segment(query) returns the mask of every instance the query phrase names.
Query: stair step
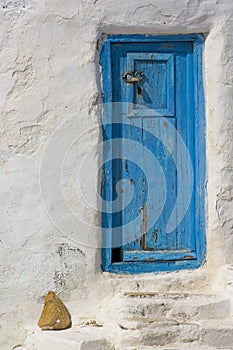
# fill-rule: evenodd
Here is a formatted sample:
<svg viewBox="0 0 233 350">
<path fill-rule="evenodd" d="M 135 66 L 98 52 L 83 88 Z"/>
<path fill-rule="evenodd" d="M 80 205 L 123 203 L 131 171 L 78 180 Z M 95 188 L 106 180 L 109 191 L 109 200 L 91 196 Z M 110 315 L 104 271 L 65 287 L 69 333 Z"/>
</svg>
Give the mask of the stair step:
<svg viewBox="0 0 233 350">
<path fill-rule="evenodd" d="M 230 319 L 228 320 L 223 321 L 225 322 L 215 321 L 211 321 L 202 325 L 200 325 L 200 343 L 210 346 L 215 346 L 221 349 L 225 349 L 229 350 L 233 349 L 233 329 L 232 320 Z"/>
<path fill-rule="evenodd" d="M 120 310 L 119 315 L 119 320 L 127 320 L 148 319 L 152 321 L 167 319 L 172 319 L 178 322 L 182 322 L 217 319 L 227 319 L 230 315 L 230 311 L 231 303 L 229 298 L 212 295 L 171 294 L 153 293 L 124 293 L 119 299 L 117 309 Z"/>
<path fill-rule="evenodd" d="M 172 344 L 165 346 L 145 346 L 134 348 L 136 347 L 130 347 L 124 350 L 228 350 L 228 348 L 220 348 L 205 346 L 203 346 L 197 343 L 192 344 L 188 343 L 189 344 Z"/>
<path fill-rule="evenodd" d="M 59 331 L 44 331 L 38 330 L 29 332 L 28 335 L 25 346 L 25 350 L 76 350 L 114 350 L 114 346 L 106 339 L 102 331 L 103 330 L 83 329 L 85 330 L 80 329 L 75 331 L 73 327 L 71 329 Z"/>
<path fill-rule="evenodd" d="M 133 329 L 131 321 L 127 329 L 127 325 L 121 326 L 122 331 L 120 336 L 118 338 L 118 344 L 119 349 L 127 347 L 129 344 L 137 348 L 137 346 L 147 346 L 162 347 L 169 347 L 171 343 L 176 343 L 183 344 L 185 350 L 185 343 L 189 345 L 188 348 L 194 344 L 198 344 L 198 348 L 193 347 L 196 350 L 199 348 L 210 347 L 214 347 L 218 349 L 222 349 L 233 350 L 233 328 L 232 320 L 216 321 L 214 320 L 196 323 L 179 324 L 173 320 L 167 321 L 159 321 L 143 324 L 139 323 L 134 325 Z"/>
<path fill-rule="evenodd" d="M 233 349 L 233 326 L 230 319 L 223 321 L 212 321 L 188 324 L 179 324 L 173 320 L 169 321 L 151 322 L 144 327 L 133 329 L 116 328 L 94 327 L 86 327 L 74 326 L 70 329 L 62 331 L 45 331 L 37 330 L 29 332 L 25 346 L 22 350 L 82 350 L 127 350 L 193 350 L 217 350 L 222 349 L 229 350 Z"/>
<path fill-rule="evenodd" d="M 200 332 L 199 325 L 195 324 L 176 324 L 173 322 L 157 322 L 146 325 L 148 326 L 134 330 L 130 329 L 123 329 L 121 333 L 119 333 L 118 340 L 116 344 L 119 349 L 125 349 L 129 344 L 136 347 L 141 345 L 146 346 L 164 346 L 167 344 L 176 342 L 178 343 L 191 342 L 198 341 Z"/>
</svg>

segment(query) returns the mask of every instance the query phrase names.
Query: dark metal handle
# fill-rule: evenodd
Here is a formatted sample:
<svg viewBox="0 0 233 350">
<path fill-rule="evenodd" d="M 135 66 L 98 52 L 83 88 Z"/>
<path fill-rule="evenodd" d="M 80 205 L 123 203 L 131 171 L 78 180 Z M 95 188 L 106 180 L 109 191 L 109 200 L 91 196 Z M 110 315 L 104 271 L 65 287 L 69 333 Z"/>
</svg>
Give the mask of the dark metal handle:
<svg viewBox="0 0 233 350">
<path fill-rule="evenodd" d="M 122 79 L 123 79 L 125 83 L 135 83 L 139 82 L 143 79 L 144 75 L 144 73 L 139 71 L 133 72 L 135 73 L 128 71 L 122 74 Z"/>
</svg>

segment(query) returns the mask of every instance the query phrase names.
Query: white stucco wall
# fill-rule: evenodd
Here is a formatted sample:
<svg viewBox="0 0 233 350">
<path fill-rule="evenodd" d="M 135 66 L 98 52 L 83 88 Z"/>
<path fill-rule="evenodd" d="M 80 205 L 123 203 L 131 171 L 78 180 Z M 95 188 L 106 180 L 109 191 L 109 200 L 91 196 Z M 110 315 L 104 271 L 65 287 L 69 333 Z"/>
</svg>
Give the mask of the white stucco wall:
<svg viewBox="0 0 233 350">
<path fill-rule="evenodd" d="M 86 314 L 95 315 L 97 303 L 108 306 L 108 300 L 116 291 L 140 288 L 147 290 L 184 291 L 233 294 L 233 155 L 233 44 L 233 5 L 231 0 L 153 0 L 149 1 L 77 0 L 0 0 L 0 106 L 1 110 L 0 195 L 1 216 L 0 225 L 0 312 L 1 350 L 10 349 L 23 341 L 25 326 L 36 324 L 41 308 L 44 293 L 50 289 L 56 291 L 66 302 L 70 302 L 70 310 L 74 318 Z M 146 33 L 155 34 L 196 33 L 208 33 L 205 46 L 204 65 L 207 131 L 207 263 L 199 270 L 147 276 L 110 276 L 101 272 L 100 230 L 95 227 L 100 225 L 100 215 L 88 205 L 96 202 L 95 187 L 99 187 L 98 166 L 101 156 L 97 147 L 101 137 L 98 127 L 98 114 L 94 105 L 101 100 L 100 72 L 97 42 L 102 33 Z M 93 187 L 83 194 L 85 198 L 77 191 L 76 176 L 80 164 L 87 158 L 91 160 L 91 168 L 86 169 L 86 178 L 94 180 Z"/>
</svg>

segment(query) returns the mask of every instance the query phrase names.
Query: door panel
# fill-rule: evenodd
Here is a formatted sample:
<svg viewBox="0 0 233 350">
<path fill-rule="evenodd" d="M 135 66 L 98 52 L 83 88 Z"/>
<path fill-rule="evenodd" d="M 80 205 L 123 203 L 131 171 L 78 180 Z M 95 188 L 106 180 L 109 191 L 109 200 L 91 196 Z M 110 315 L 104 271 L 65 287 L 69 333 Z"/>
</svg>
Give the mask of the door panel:
<svg viewBox="0 0 233 350">
<path fill-rule="evenodd" d="M 174 116 L 174 54 L 159 54 L 154 52 L 146 53 L 138 53 L 127 53 L 127 71 L 139 72 L 143 72 L 143 78 L 141 82 L 132 85 L 133 89 L 133 97 L 129 96 L 129 102 L 134 103 L 136 108 L 129 112 L 131 116 L 145 116 L 145 107 L 150 108 L 149 115 L 160 116 Z"/>
<path fill-rule="evenodd" d="M 150 52 L 127 52 L 125 60 L 121 60 L 120 74 L 116 78 L 119 86 L 123 84 L 123 89 L 127 106 L 123 118 L 122 129 L 127 129 L 127 135 L 123 130 L 122 139 L 122 147 L 124 154 L 123 169 L 127 169 L 123 177 L 130 182 L 134 196 L 130 204 L 122 213 L 122 233 L 125 244 L 122 249 L 123 253 L 123 261 L 142 261 L 150 259 L 170 259 L 175 257 L 179 259 L 182 254 L 186 256 L 193 253 L 194 246 L 186 246 L 185 238 L 186 232 L 175 225 L 175 229 L 167 233 L 167 226 L 176 202 L 178 182 L 175 162 L 177 149 L 176 133 L 170 131 L 171 127 L 177 128 L 177 119 L 186 118 L 186 101 L 182 99 L 187 93 L 186 74 L 187 57 L 184 53 L 175 55 L 176 61 L 181 63 L 176 66 L 173 54 Z M 124 76 L 124 72 L 143 72 L 143 78 L 139 82 L 127 84 L 120 76 Z M 140 170 L 135 167 L 135 146 L 137 150 L 137 157 L 140 161 Z M 178 116 L 174 108 L 176 87 L 180 92 L 176 99 L 176 109 L 180 109 Z M 141 215 L 141 224 L 135 227 L 133 218 Z M 187 125 L 182 123 L 182 133 L 188 136 Z M 151 166 L 157 162 L 157 170 L 153 175 Z M 161 142 L 168 132 L 166 139 L 170 142 L 165 145 Z M 126 191 L 123 195 L 124 201 L 129 202 Z M 140 143 L 142 147 L 136 147 L 132 140 Z M 181 75 L 185 78 L 175 80 L 175 76 Z M 185 172 L 185 168 L 180 172 Z"/>
</svg>

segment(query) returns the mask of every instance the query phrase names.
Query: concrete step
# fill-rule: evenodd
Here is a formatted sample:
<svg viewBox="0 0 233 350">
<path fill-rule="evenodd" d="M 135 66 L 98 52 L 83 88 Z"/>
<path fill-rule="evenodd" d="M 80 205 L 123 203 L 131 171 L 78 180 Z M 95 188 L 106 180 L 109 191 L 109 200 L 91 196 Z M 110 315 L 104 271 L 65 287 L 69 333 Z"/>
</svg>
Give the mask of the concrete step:
<svg viewBox="0 0 233 350">
<path fill-rule="evenodd" d="M 117 349 L 126 349 L 129 345 L 134 347 L 145 346 L 164 346 L 171 343 L 191 343 L 199 340 L 200 332 L 199 325 L 195 324 L 179 324 L 172 321 L 163 321 L 165 322 L 159 321 L 161 322 L 153 322 L 148 324 L 144 327 L 138 328 L 134 330 L 128 329 L 123 328 L 116 338 L 115 343 Z"/>
<path fill-rule="evenodd" d="M 221 321 L 216 321 L 214 320 L 197 323 L 178 324 L 173 321 L 163 321 L 152 322 L 143 326 L 131 329 L 122 328 L 121 336 L 118 336 L 117 349 L 125 349 L 129 344 L 137 349 L 144 346 L 156 347 L 167 349 L 179 349 L 179 347 L 182 349 L 192 349 L 193 344 L 198 344 L 198 347 L 194 347 L 195 350 L 209 348 L 207 347 L 218 349 L 225 349 L 229 350 L 233 349 L 233 324 L 231 319 Z M 170 347 L 172 343 L 179 343 L 178 348 L 174 347 Z"/>
<path fill-rule="evenodd" d="M 89 328 L 87 329 L 79 329 L 72 327 L 71 329 L 59 331 L 44 331 L 38 330 L 29 332 L 26 342 L 23 349 L 26 350 L 94 350 L 114 350 L 114 346 L 107 340 L 102 330 Z"/>
<path fill-rule="evenodd" d="M 223 350 L 222 348 L 218 348 L 214 347 L 203 346 L 197 343 L 192 344 L 188 343 L 190 344 L 171 344 L 166 346 L 160 347 L 162 346 L 145 346 L 134 348 L 136 347 L 131 347 L 124 349 L 127 350 Z M 230 350 L 226 348 L 225 348 L 224 350 Z"/>
<path fill-rule="evenodd" d="M 132 293 L 123 293 L 118 299 L 117 308 L 120 321 L 124 320 L 128 321 L 133 320 L 133 321 L 138 320 L 143 321 L 143 319 L 150 321 L 150 322 L 158 320 L 174 320 L 180 323 L 190 322 L 202 320 L 220 319 L 226 319 L 230 317 L 231 307 L 231 303 L 229 298 L 212 295 L 194 294 L 178 294 L 170 293 L 172 294 L 154 293 L 139 293 L 136 292 Z"/>
<path fill-rule="evenodd" d="M 126 329 L 112 324 L 107 327 L 87 326 L 74 326 L 70 329 L 62 331 L 45 331 L 37 330 L 28 332 L 28 336 L 25 345 L 21 350 L 93 350 L 155 350 L 159 349 L 170 350 L 217 350 L 222 349 L 229 350 L 233 349 L 233 326 L 231 319 L 223 321 L 212 321 L 196 323 L 180 324 L 173 320 L 152 322 L 142 327 L 138 327 L 134 329 Z"/>
<path fill-rule="evenodd" d="M 200 324 L 200 343 L 206 345 L 211 346 L 215 346 L 220 349 L 229 349 L 227 350 L 233 349 L 233 330 L 232 319 L 228 319 L 230 320 L 220 321 L 211 321 Z"/>
</svg>

